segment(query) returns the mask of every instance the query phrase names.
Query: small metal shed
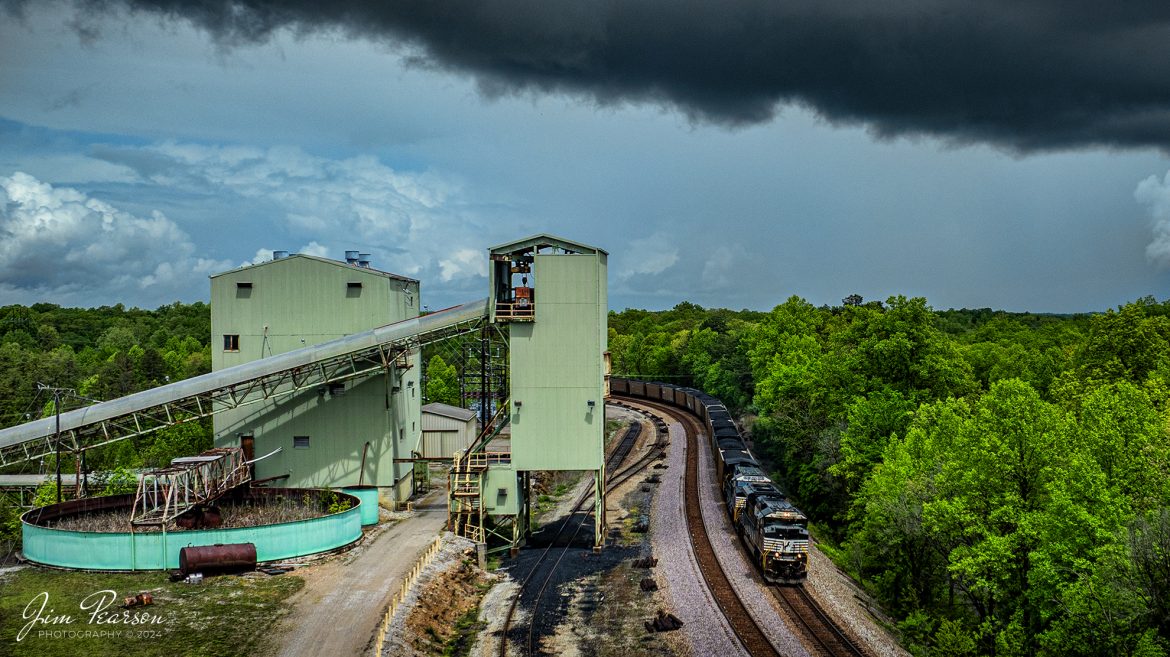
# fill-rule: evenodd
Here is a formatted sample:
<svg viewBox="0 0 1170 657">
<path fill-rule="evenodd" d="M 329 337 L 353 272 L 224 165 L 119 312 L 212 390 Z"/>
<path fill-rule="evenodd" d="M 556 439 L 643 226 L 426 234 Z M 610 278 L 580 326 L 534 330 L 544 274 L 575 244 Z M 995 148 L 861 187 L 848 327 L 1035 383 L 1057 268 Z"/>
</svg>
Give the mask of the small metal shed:
<svg viewBox="0 0 1170 657">
<path fill-rule="evenodd" d="M 422 407 L 422 433 L 419 452 L 425 458 L 453 458 L 456 451 L 465 450 L 470 447 L 477 434 L 476 415 L 474 411 L 442 403 L 430 403 Z"/>
</svg>

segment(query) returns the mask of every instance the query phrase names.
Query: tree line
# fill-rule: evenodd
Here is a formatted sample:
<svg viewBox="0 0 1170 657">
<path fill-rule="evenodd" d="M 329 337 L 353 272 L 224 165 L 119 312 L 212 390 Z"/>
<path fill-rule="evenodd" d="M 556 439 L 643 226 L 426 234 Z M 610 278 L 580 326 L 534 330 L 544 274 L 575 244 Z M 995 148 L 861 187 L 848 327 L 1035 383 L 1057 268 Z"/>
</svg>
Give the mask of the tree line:
<svg viewBox="0 0 1170 657">
<path fill-rule="evenodd" d="M 789 493 L 812 518 L 823 549 L 895 615 L 904 644 L 917 655 L 1165 655 L 1170 632 L 1170 303 L 1145 298 L 1101 314 L 1058 316 L 978 310 L 934 311 L 924 299 L 899 297 L 868 303 L 854 294 L 837 306 L 816 306 L 794 296 L 767 313 L 708 310 L 685 302 L 664 313 L 629 310 L 610 314 L 610 346 L 615 373 L 692 385 L 719 397 L 741 414 L 757 451 L 770 462 Z"/>
<path fill-rule="evenodd" d="M 934 310 L 920 297 L 867 302 L 854 294 L 835 306 L 816 306 L 796 296 L 766 312 L 707 309 L 685 302 L 667 311 L 626 310 L 609 314 L 609 342 L 614 374 L 691 385 L 719 397 L 740 415 L 757 452 L 770 463 L 776 477 L 812 519 L 823 550 L 865 586 L 896 619 L 904 644 L 917 655 L 1166 655 L 1170 629 L 1170 303 L 1145 298 L 1104 313 L 1060 316 L 981 310 Z M 82 310 L 47 304 L 0 307 L 0 426 L 49 415 L 55 410 L 37 383 L 72 389 L 63 410 L 97 399 L 108 399 L 210 371 L 210 314 L 208 305 L 175 303 L 152 311 L 116 306 Z M 209 422 L 186 424 L 93 450 L 86 465 L 105 472 L 156 466 L 212 446 Z M 428 353 L 427 399 L 458 402 L 456 368 Z M 0 539 L 20 535 L 11 504 L 0 506 Z M 10 467 L 8 471 L 51 471 L 52 460 Z"/>
</svg>

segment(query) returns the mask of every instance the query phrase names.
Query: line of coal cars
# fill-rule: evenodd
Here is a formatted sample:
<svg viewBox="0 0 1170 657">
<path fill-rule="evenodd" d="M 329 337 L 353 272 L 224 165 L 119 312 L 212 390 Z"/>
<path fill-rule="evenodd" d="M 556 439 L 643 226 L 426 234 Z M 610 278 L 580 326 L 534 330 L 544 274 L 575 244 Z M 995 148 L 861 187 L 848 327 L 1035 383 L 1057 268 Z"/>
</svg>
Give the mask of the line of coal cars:
<svg viewBox="0 0 1170 657">
<path fill-rule="evenodd" d="M 768 582 L 801 584 L 807 576 L 808 533 L 806 516 L 788 501 L 782 491 L 769 479 L 747 447 L 724 404 L 719 400 L 699 390 L 661 383 L 614 377 L 610 379 L 610 392 L 615 396 L 663 402 L 689 411 L 704 423 L 711 439 L 712 453 L 727 509 L 738 533 Z"/>
</svg>

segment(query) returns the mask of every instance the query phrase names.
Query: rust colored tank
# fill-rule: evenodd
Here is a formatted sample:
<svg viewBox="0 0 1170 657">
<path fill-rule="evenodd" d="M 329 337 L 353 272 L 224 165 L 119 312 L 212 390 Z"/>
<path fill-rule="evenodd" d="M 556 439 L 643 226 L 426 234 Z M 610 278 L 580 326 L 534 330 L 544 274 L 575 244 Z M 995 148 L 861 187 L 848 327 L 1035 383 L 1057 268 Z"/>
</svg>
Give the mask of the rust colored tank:
<svg viewBox="0 0 1170 657">
<path fill-rule="evenodd" d="M 220 544 L 210 546 L 186 547 L 180 549 L 179 560 L 180 573 L 184 576 L 197 571 L 206 574 L 239 572 L 253 570 L 257 561 L 255 544 L 250 543 Z"/>
</svg>

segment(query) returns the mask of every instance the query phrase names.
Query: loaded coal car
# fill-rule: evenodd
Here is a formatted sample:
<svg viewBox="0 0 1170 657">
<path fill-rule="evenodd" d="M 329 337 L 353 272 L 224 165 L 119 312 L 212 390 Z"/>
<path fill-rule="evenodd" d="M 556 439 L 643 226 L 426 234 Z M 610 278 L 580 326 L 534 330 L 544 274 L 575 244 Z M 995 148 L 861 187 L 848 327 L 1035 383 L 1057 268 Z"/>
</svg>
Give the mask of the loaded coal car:
<svg viewBox="0 0 1170 657">
<path fill-rule="evenodd" d="M 766 581 L 773 583 L 801 584 L 807 577 L 808 541 L 807 518 L 781 494 L 761 491 L 749 493 L 738 523 L 744 543 L 760 568 Z"/>
<path fill-rule="evenodd" d="M 629 390 L 630 397 L 641 398 L 646 398 L 645 385 L 643 381 L 628 379 L 627 383 Z M 611 382 L 612 384 L 612 377 Z"/>
<path fill-rule="evenodd" d="M 661 400 L 661 384 L 657 382 L 647 382 L 644 384 L 645 388 L 644 398 L 651 400 Z"/>
<path fill-rule="evenodd" d="M 766 580 L 773 583 L 803 583 L 807 576 L 808 535 L 806 516 L 789 502 L 781 490 L 766 475 L 746 445 L 726 408 L 721 401 L 699 390 L 660 383 L 650 383 L 616 377 L 611 379 L 611 389 L 618 395 L 667 403 L 687 410 L 700 419 L 710 438 L 710 446 L 715 463 L 717 480 L 723 493 L 727 510 L 750 555 L 759 565 Z"/>
<path fill-rule="evenodd" d="M 718 450 L 716 462 L 716 472 L 718 485 L 722 488 L 728 477 L 734 474 L 736 467 L 743 465 L 752 465 L 758 469 L 759 466 L 754 456 L 744 448 L 731 448 Z"/>
</svg>

